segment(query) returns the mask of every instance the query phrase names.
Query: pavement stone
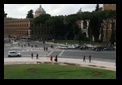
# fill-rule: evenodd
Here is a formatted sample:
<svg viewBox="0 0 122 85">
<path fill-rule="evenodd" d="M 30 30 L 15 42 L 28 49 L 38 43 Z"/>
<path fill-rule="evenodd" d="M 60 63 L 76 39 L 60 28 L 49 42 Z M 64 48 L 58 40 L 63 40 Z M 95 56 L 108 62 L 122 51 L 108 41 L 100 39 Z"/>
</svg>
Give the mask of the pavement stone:
<svg viewBox="0 0 122 85">
<path fill-rule="evenodd" d="M 116 67 L 114 62 L 100 61 L 96 60 L 92 60 L 90 64 L 88 60 L 85 61 L 87 62 L 83 62 L 83 60 L 82 59 L 78 59 L 64 58 L 58 58 L 58 60 L 57 64 L 66 65 L 75 65 L 87 67 L 96 68 L 104 69 L 116 71 Z M 35 64 L 42 63 L 46 63 L 46 62 L 55 64 L 55 62 L 54 61 L 50 61 L 50 58 L 48 57 L 39 57 L 39 59 L 36 59 L 35 56 L 32 60 L 30 57 L 22 57 L 24 58 L 20 57 L 15 58 L 11 57 L 13 58 L 4 58 L 4 65 L 13 64 Z"/>
</svg>

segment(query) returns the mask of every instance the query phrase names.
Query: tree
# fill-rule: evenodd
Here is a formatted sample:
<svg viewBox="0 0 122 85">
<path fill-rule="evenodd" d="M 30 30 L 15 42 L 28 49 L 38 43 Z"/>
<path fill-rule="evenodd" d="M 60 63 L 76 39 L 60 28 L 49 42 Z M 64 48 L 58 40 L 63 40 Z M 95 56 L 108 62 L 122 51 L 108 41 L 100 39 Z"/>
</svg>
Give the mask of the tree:
<svg viewBox="0 0 122 85">
<path fill-rule="evenodd" d="M 112 27 L 111 25 L 112 32 L 110 40 L 111 45 L 114 45 L 115 40 L 116 42 L 115 38 L 116 34 L 115 36 L 115 29 L 114 31 L 115 27 L 114 29 L 115 25 L 115 20 L 112 20 Z"/>
<path fill-rule="evenodd" d="M 7 12 L 6 14 L 4 10 L 4 17 L 8 16 L 7 15 Z"/>
<path fill-rule="evenodd" d="M 76 38 L 79 42 L 79 44 L 81 44 L 82 36 L 82 30 L 79 29 L 79 31 L 76 36 L 78 36 Z"/>
<path fill-rule="evenodd" d="M 50 14 L 41 14 L 41 15 L 35 18 L 34 21 L 35 24 L 41 24 L 39 23 L 45 24 L 46 22 L 51 16 Z"/>
<path fill-rule="evenodd" d="M 98 43 L 100 31 L 101 23 L 99 17 L 99 12 L 92 12 L 92 15 L 90 19 L 89 27 L 91 31 L 91 35 L 89 36 L 92 36 L 93 35 L 96 43 L 97 41 Z"/>
<path fill-rule="evenodd" d="M 69 33 L 68 38 L 70 39 L 74 39 L 75 41 L 76 35 L 78 32 L 78 26 L 76 22 L 78 19 L 77 14 L 70 14 L 72 15 L 68 15 L 66 18 L 67 23 L 68 21 L 68 31 Z"/>
<path fill-rule="evenodd" d="M 28 10 L 28 13 L 26 17 L 27 18 L 33 18 L 33 12 L 32 8 L 29 12 Z"/>
<path fill-rule="evenodd" d="M 107 27 L 111 24 L 113 26 L 111 27 L 116 27 L 112 24 L 114 24 L 113 21 L 116 17 L 116 11 L 114 10 L 106 10 L 101 13 L 105 16 L 103 16 L 104 22 L 103 21 L 105 28 L 106 26 L 106 37 L 105 35 L 106 39 L 106 43 L 108 46 L 109 42 L 108 33 L 108 28 L 110 27 Z M 110 43 L 112 41 L 110 38 Z M 113 29 L 115 28 L 113 28 L 111 28 Z M 111 22 L 112 22 L 113 23 L 111 23 Z M 114 31 L 115 31 L 116 30 L 114 30 Z M 112 34 L 112 36 L 113 36 L 113 35 Z"/>
<path fill-rule="evenodd" d="M 96 7 L 95 11 L 99 11 L 99 4 L 97 4 Z"/>
</svg>

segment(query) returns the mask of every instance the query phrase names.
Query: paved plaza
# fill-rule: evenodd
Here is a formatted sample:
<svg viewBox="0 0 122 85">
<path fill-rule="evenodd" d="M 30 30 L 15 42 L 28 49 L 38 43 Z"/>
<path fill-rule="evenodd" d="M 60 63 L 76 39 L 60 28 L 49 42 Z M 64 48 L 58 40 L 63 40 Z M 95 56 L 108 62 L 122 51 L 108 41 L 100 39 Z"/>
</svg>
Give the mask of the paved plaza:
<svg viewBox="0 0 122 85">
<path fill-rule="evenodd" d="M 77 65 L 87 67 L 97 68 L 111 70 L 116 71 L 116 67 L 114 62 L 101 61 L 95 60 L 91 61 L 91 63 L 89 63 L 89 60 L 85 60 L 87 61 L 85 62 L 84 63 L 82 59 L 78 59 L 64 58 L 58 58 L 58 62 L 56 63 L 61 64 L 71 64 L 69 65 L 73 64 L 71 65 Z M 22 57 L 24 58 L 19 57 L 17 58 L 4 58 L 4 65 L 11 64 L 35 64 L 48 62 L 52 63 L 50 62 L 55 63 L 54 61 L 50 61 L 50 58 L 48 57 L 39 57 L 39 60 L 38 58 L 37 60 L 35 56 L 32 60 L 30 56 L 30 58 L 28 57 Z"/>
</svg>

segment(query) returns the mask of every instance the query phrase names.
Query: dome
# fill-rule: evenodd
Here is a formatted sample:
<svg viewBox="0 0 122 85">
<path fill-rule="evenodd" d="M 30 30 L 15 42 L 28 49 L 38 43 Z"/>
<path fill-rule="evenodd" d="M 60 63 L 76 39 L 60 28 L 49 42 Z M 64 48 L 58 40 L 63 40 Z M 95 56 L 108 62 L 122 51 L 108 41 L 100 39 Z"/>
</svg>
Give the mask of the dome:
<svg viewBox="0 0 122 85">
<path fill-rule="evenodd" d="M 46 14 L 45 10 L 43 9 L 41 5 L 39 6 L 41 7 L 37 8 L 38 9 L 34 12 L 37 13 Z"/>
</svg>

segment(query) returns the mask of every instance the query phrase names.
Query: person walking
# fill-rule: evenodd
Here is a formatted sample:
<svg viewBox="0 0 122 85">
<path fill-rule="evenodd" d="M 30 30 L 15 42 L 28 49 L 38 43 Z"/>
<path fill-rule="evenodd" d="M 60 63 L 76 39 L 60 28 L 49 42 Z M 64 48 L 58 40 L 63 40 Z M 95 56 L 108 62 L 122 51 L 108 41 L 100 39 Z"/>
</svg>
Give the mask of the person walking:
<svg viewBox="0 0 122 85">
<path fill-rule="evenodd" d="M 83 62 L 87 62 L 85 60 L 85 56 L 84 54 L 83 61 Z"/>
<path fill-rule="evenodd" d="M 51 63 L 53 60 L 53 56 L 51 54 L 50 59 Z"/>
<path fill-rule="evenodd" d="M 46 51 L 48 51 L 48 47 L 46 47 Z"/>
<path fill-rule="evenodd" d="M 91 64 L 91 55 L 89 55 L 89 61 Z"/>
<path fill-rule="evenodd" d="M 44 50 L 45 52 L 45 48 L 44 46 Z"/>
<path fill-rule="evenodd" d="M 33 53 L 31 53 L 31 57 L 33 60 Z"/>
<path fill-rule="evenodd" d="M 36 57 L 36 59 L 39 59 L 38 54 L 37 52 Z"/>
<path fill-rule="evenodd" d="M 115 61 L 115 67 L 116 65 L 116 59 Z"/>
<path fill-rule="evenodd" d="M 56 63 L 58 61 L 57 56 L 57 54 L 54 60 Z"/>
</svg>

